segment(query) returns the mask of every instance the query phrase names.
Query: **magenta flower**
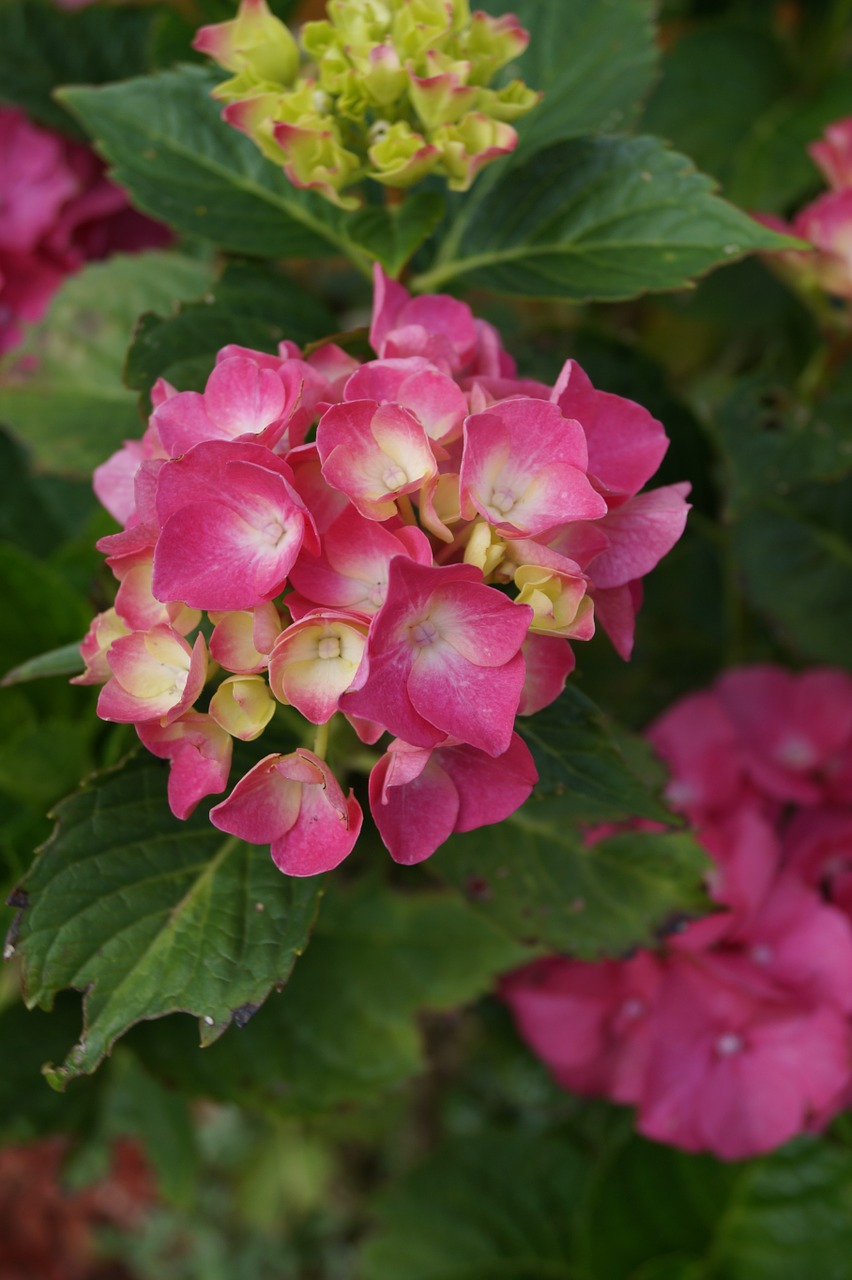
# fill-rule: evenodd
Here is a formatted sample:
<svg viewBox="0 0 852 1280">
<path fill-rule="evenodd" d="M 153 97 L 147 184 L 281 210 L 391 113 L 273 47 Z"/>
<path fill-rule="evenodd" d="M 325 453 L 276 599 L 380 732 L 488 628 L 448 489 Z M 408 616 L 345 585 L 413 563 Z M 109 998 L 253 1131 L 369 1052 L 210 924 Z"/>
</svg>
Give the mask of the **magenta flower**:
<svg viewBox="0 0 852 1280">
<path fill-rule="evenodd" d="M 478 512 L 506 537 L 531 537 L 570 521 L 596 519 L 606 514 L 607 504 L 593 488 L 585 474 L 588 458 L 585 436 L 579 422 L 564 418 L 558 407 L 538 400 L 520 398 L 503 401 L 467 419 L 461 472 L 462 514 L 470 519 Z"/>
<path fill-rule="evenodd" d="M 396 498 L 415 492 L 436 473 L 437 467 L 428 437 L 421 423 L 407 410 L 389 403 L 380 405 L 371 400 L 356 400 L 333 406 L 323 415 L 318 428 L 316 442 L 322 462 L 322 474 L 328 483 L 349 497 L 359 512 L 369 519 L 384 521 L 397 514 Z"/>
<path fill-rule="evenodd" d="M 172 813 L 180 819 L 187 819 L 204 797 L 224 791 L 228 780 L 232 754 L 232 737 L 206 714 L 194 711 L 189 711 L 164 726 L 157 721 L 146 721 L 136 724 L 136 730 L 141 742 L 155 756 L 169 760 L 168 802 Z"/>
<path fill-rule="evenodd" d="M 524 662 L 520 652 L 532 615 L 532 609 L 514 604 L 481 582 L 479 571 L 466 565 L 427 568 L 401 556 L 391 560 L 387 600 L 373 620 L 367 646 L 368 677 L 361 690 L 345 695 L 340 705 L 348 712 L 377 721 L 393 734 L 416 746 L 436 747 L 449 735 L 496 757 L 508 750 L 524 677 Z"/>
<path fill-rule="evenodd" d="M 374 307 L 369 342 L 380 358 L 422 356 L 443 371 L 454 373 L 464 369 L 473 357 L 478 345 L 478 336 L 473 316 L 467 305 L 447 295 L 429 295 L 411 297 L 402 285 L 386 276 L 378 263 L 374 268 Z"/>
<path fill-rule="evenodd" d="M 539 778 L 528 748 L 517 734 L 513 734 L 508 751 L 495 758 L 473 747 L 462 744 L 430 748 L 416 747 L 396 739 L 371 771 L 369 789 L 371 811 L 383 841 L 396 862 L 410 866 L 427 858 L 454 832 L 463 832 L 502 821 L 525 802 Z"/>
<path fill-rule="evenodd" d="M 166 625 L 157 625 L 148 632 L 136 632 L 114 639 L 105 657 L 113 675 L 100 692 L 98 714 L 102 719 L 124 723 L 135 723 L 151 720 L 171 723 L 193 706 L 203 688 L 207 667 L 207 651 L 203 636 L 199 635 L 192 649 L 183 637 Z"/>
<path fill-rule="evenodd" d="M 824 176 L 830 187 L 837 191 L 852 188 L 852 117 L 846 117 L 825 127 L 823 138 L 811 144 L 807 149 L 809 154 Z"/>
<path fill-rule="evenodd" d="M 210 819 L 215 826 L 250 843 L 270 844 L 273 861 L 287 875 L 310 876 L 333 869 L 350 853 L 357 839 L 362 823 L 362 812 L 351 791 L 347 799 L 326 764 L 310 751 L 299 749 L 290 755 L 270 755 L 255 766 L 239 781 L 230 795 L 211 810 Z"/>
<path fill-rule="evenodd" d="M 261 445 L 211 441 L 196 445 L 186 455 L 163 464 L 157 484 L 157 514 L 162 526 L 154 554 L 153 589 L 159 600 L 183 600 L 194 607 L 207 610 L 249 610 L 279 594 L 304 541 L 318 549 L 311 518 L 292 485 L 292 473 L 285 463 Z"/>
</svg>

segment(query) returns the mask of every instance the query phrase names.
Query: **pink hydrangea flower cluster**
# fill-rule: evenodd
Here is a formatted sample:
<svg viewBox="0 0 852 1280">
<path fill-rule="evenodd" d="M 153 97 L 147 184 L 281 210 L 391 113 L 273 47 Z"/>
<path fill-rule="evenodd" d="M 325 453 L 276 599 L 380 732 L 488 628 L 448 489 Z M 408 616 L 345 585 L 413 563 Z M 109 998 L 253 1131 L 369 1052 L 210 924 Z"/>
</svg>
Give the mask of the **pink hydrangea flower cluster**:
<svg viewBox="0 0 852 1280">
<path fill-rule="evenodd" d="M 275 356 L 233 345 L 222 349 L 203 393 L 179 392 L 161 380 L 153 390 L 154 411 L 142 440 L 130 442 L 95 472 L 95 492 L 124 529 L 99 543 L 119 583 L 115 607 L 96 617 L 82 647 L 87 670 L 78 682 L 103 684 L 98 709 L 103 719 L 133 724 L 146 748 L 171 762 L 169 801 L 179 818 L 228 784 L 233 739 L 254 740 L 282 705 L 295 708 L 316 731 L 312 749 L 269 755 L 248 772 L 210 815 L 216 827 L 271 848 L 274 862 L 287 874 L 310 875 L 335 867 L 352 849 L 362 822 L 359 804 L 338 784 L 324 758 L 325 724 L 341 714 L 367 746 L 393 735 L 369 776 L 369 798 L 376 825 L 394 860 L 409 864 L 425 859 L 452 833 L 503 820 L 527 798 L 538 777 L 529 751 L 514 729 L 516 715 L 532 713 L 557 698 L 575 662 L 569 641 L 591 638 L 595 614 L 624 657 L 629 655 L 642 578 L 679 538 L 686 517 L 685 484 L 639 493 L 668 447 L 664 429 L 640 405 L 595 389 L 581 369 L 569 360 L 553 387 L 519 377 L 495 330 L 450 296 L 412 296 L 377 269 L 370 340 L 377 358 L 363 364 L 332 343 L 306 354 L 287 341 Z M 198 703 L 214 676 L 204 710 Z"/>
<path fill-rule="evenodd" d="M 762 215 L 760 220 L 778 230 L 811 242 L 815 250 L 808 252 L 785 252 L 777 256 L 795 277 L 804 283 L 839 298 L 852 299 L 852 116 L 835 122 L 826 128 L 823 138 L 812 143 L 807 149 L 829 186 L 829 190 L 799 211 L 790 225 L 773 216 Z"/>
<path fill-rule="evenodd" d="M 131 208 L 123 191 L 105 177 L 102 163 L 89 148 L 35 125 L 18 108 L 0 107 L 0 354 L 14 346 L 21 339 L 21 325 L 41 318 L 53 294 L 66 276 L 80 268 L 86 261 L 104 258 L 117 251 L 133 251 L 165 244 L 171 239 L 169 231 Z"/>
<path fill-rule="evenodd" d="M 667 799 L 693 822 L 714 864 L 708 887 L 719 910 L 669 938 L 663 950 L 594 964 L 549 957 L 505 978 L 502 989 L 523 1036 L 566 1088 L 636 1106 L 641 1133 L 690 1151 L 710 1151 L 725 1159 L 744 1158 L 769 1150 L 805 1129 L 821 1126 L 852 1099 L 852 678 L 842 671 L 818 668 L 796 675 L 762 664 L 726 672 L 711 690 L 681 699 L 650 728 L 648 737 L 671 770 Z"/>
</svg>

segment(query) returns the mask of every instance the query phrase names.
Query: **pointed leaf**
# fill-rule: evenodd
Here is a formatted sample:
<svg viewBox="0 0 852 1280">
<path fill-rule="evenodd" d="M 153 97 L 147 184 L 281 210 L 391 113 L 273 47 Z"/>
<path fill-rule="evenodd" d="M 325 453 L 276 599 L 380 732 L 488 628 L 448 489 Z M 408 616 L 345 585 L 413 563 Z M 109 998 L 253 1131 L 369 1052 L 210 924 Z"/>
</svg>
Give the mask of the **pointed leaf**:
<svg viewBox="0 0 852 1280">
<path fill-rule="evenodd" d="M 141 1028 L 134 1038 L 137 1050 L 163 1077 L 197 1093 L 285 1112 L 316 1111 L 374 1098 L 422 1068 L 422 1044 L 415 1017 L 422 1011 L 454 1008 L 491 990 L 496 975 L 527 960 L 527 951 L 451 896 L 430 892 L 404 896 L 369 881 L 355 890 L 333 883 L 308 950 L 282 993 L 272 996 L 243 1032 L 232 1032 L 202 1053 L 191 1045 L 187 1029 L 174 1020 L 150 1037 Z"/>
<path fill-rule="evenodd" d="M 700 845 L 688 834 L 627 833 L 610 837 L 589 847 L 559 798 L 534 797 L 510 819 L 494 827 L 452 838 L 430 862 L 430 869 L 466 896 L 483 916 L 526 945 L 561 950 L 584 959 L 618 955 L 638 945 L 651 945 L 684 915 L 703 914 L 709 906 L 700 884 L 709 862 Z"/>
<path fill-rule="evenodd" d="M 213 829 L 202 812 L 182 824 L 171 815 L 165 800 L 166 770 L 147 759 L 134 761 L 97 779 L 58 807 L 55 833 L 38 858 L 26 883 L 27 904 L 17 921 L 17 941 L 28 1004 L 49 1008 L 57 992 L 68 986 L 86 992 L 84 1031 L 63 1065 L 51 1069 L 49 1079 L 59 1087 L 77 1075 L 93 1072 L 116 1039 L 136 1022 L 181 1010 L 199 1017 L 203 1041 L 212 1042 L 248 1006 L 260 1006 L 273 986 L 285 981 L 308 936 L 321 888 L 316 879 L 296 880 L 281 877 L 264 849 L 248 846 Z"/>
<path fill-rule="evenodd" d="M 532 751 L 539 774 L 538 794 L 560 796 L 564 817 L 589 823 L 622 820 L 633 816 L 669 823 L 673 817 L 661 800 L 661 791 L 667 774 L 646 742 L 622 729 L 571 683 L 562 696 L 538 714 L 518 720 L 518 729 Z"/>
<path fill-rule="evenodd" d="M 136 205 L 186 234 L 205 238 L 230 251 L 264 257 L 322 256 L 340 250 L 365 263 L 346 231 L 346 214 L 317 195 L 294 187 L 277 166 L 265 158 L 253 142 L 221 119 L 221 106 L 209 96 L 218 79 L 205 68 L 186 66 L 177 71 L 117 83 L 101 89 L 77 88 L 62 91 L 61 100 L 82 122 L 112 166 L 115 179 L 129 191 Z"/>
<path fill-rule="evenodd" d="M 758 249 L 783 248 L 790 243 L 715 196 L 712 181 L 695 170 L 690 161 L 651 137 L 581 137 L 537 152 L 516 168 L 506 170 L 482 203 L 463 204 L 431 269 L 413 281 L 419 291 L 436 291 L 452 280 L 524 296 L 619 300 L 646 292 L 679 289 L 712 267 Z"/>
</svg>

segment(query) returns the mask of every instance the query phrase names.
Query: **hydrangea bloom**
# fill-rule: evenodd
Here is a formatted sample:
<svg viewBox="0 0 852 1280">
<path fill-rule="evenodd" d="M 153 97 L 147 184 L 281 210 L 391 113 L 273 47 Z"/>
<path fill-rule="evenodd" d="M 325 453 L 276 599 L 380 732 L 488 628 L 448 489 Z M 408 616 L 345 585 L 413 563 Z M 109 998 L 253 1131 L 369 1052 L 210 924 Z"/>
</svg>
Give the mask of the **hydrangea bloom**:
<svg viewBox="0 0 852 1280">
<path fill-rule="evenodd" d="M 62 280 L 86 261 L 103 258 L 116 251 L 133 251 L 166 243 L 170 237 L 168 230 L 131 209 L 122 190 L 105 177 L 103 165 L 89 148 L 35 125 L 17 108 L 0 106 L 0 249 L 0 354 L 20 341 L 22 324 L 39 320 Z"/>
<path fill-rule="evenodd" d="M 507 976 L 501 988 L 522 1034 L 566 1088 L 635 1105 L 640 1132 L 691 1151 L 708 1150 L 728 1160 L 761 1153 L 830 1118 L 852 1097 L 852 803 L 848 783 L 852 749 L 852 678 L 843 672 L 820 668 L 795 675 L 772 665 L 729 670 L 710 690 L 683 698 L 650 727 L 648 736 L 671 770 L 667 799 L 692 821 L 714 864 L 708 887 L 720 910 L 691 924 L 658 952 L 641 952 L 629 960 L 586 964 L 554 957 Z"/>
<path fill-rule="evenodd" d="M 261 0 L 243 0 L 234 20 L 200 28 L 193 44 L 234 75 L 214 91 L 226 104 L 224 119 L 251 137 L 267 157 L 280 164 L 295 186 L 313 189 L 341 207 L 355 208 L 359 198 L 341 193 L 366 176 L 388 187 L 405 188 L 434 173 L 444 175 L 452 190 L 466 190 L 482 167 L 513 150 L 518 137 L 511 123 L 536 105 L 540 97 L 517 79 L 497 90 L 487 87 L 495 73 L 525 50 L 529 37 L 512 14 L 492 17 L 480 11 L 471 14 L 466 0 L 329 0 L 327 20 L 306 23 L 299 34 L 306 65 L 294 37 Z"/>
<path fill-rule="evenodd" d="M 687 511 L 683 485 L 638 494 L 667 447 L 663 428 L 639 405 L 595 390 L 577 365 L 569 361 L 553 388 L 519 378 L 495 331 L 449 296 L 413 297 L 377 270 L 371 335 L 376 358 L 361 364 L 332 344 L 305 355 L 288 342 L 274 355 L 234 346 L 223 348 L 203 393 L 181 392 L 159 381 L 144 439 L 130 442 L 95 473 L 97 496 L 124 527 L 99 543 L 120 584 L 114 608 L 97 617 L 81 648 L 86 667 L 78 682 L 102 685 L 98 710 L 105 719 L 134 724 L 145 747 L 171 763 L 169 803 L 179 818 L 227 786 L 233 743 L 259 740 L 281 706 L 288 724 L 304 726 L 304 746 L 262 758 L 210 813 L 214 824 L 247 840 L 270 844 L 277 866 L 290 875 L 328 871 L 352 850 L 362 821 L 358 801 L 345 794 L 325 758 L 330 720 L 343 727 L 330 742 L 335 766 L 392 734 L 376 752 L 368 792 L 377 827 L 395 861 L 411 864 L 430 856 L 450 834 L 504 819 L 526 800 L 537 779 L 531 755 L 515 731 L 515 722 L 557 698 L 575 661 L 568 641 L 590 639 L 599 602 L 618 651 L 629 655 L 639 580 L 680 537 Z"/>
<path fill-rule="evenodd" d="M 807 150 L 831 188 L 800 210 L 789 224 L 774 216 L 762 215 L 760 220 L 776 229 L 810 242 L 813 246 L 812 251 L 786 251 L 776 256 L 784 269 L 807 289 L 821 291 L 839 298 L 852 300 L 852 117 L 837 121 L 826 128 L 823 138 L 811 144 Z"/>
</svg>

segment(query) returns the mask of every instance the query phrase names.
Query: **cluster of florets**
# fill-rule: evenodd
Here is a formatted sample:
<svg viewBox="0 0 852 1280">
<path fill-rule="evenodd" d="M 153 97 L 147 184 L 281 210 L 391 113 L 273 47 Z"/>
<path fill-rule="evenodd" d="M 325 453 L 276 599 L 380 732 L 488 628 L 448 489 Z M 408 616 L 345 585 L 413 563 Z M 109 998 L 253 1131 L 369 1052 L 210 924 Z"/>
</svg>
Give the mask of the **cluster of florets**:
<svg viewBox="0 0 852 1280">
<path fill-rule="evenodd" d="M 0 106 L 0 350 L 2 354 L 20 340 L 22 325 L 40 319 L 53 295 L 65 277 L 90 260 L 103 258 L 116 251 L 130 251 L 166 243 L 171 233 L 129 207 L 125 193 L 105 177 L 103 165 L 89 148 L 35 125 L 19 109 Z"/>
<path fill-rule="evenodd" d="M 763 215 L 760 220 L 780 231 L 811 242 L 813 251 L 787 251 L 776 256 L 793 278 L 807 289 L 820 291 L 839 298 L 852 299 L 852 118 L 845 118 L 827 127 L 823 138 L 808 146 L 808 152 L 831 188 L 802 209 L 789 225 L 776 217 Z"/>
<path fill-rule="evenodd" d="M 629 657 L 641 578 L 679 538 L 686 515 L 685 484 L 639 493 L 668 446 L 662 426 L 638 404 L 594 389 L 578 365 L 568 361 L 554 387 L 519 378 L 494 329 L 452 297 L 410 295 L 378 270 L 370 341 L 378 358 L 362 364 L 333 344 L 304 355 L 288 342 L 274 356 L 232 345 L 223 349 L 202 395 L 157 383 L 148 430 L 96 471 L 95 491 L 124 529 L 99 543 L 119 583 L 115 607 L 97 617 L 82 647 L 86 683 L 103 683 L 98 712 L 106 720 L 133 723 L 146 748 L 171 761 L 169 803 L 180 818 L 228 783 L 233 739 L 257 739 L 281 705 L 297 709 L 309 730 L 342 715 L 368 747 L 388 733 L 395 737 L 370 773 L 370 804 L 380 833 L 395 860 L 410 864 L 428 857 L 450 834 L 504 819 L 528 797 L 537 777 L 532 760 L 513 723 L 557 698 L 575 661 L 568 641 L 592 637 L 595 613 L 623 656 Z M 254 843 L 270 843 L 274 861 L 287 874 L 315 874 L 337 865 L 353 848 L 362 819 L 355 797 L 345 795 L 322 755 L 323 730 L 311 748 L 266 756 L 210 811 L 213 824 Z M 216 682 L 204 711 L 197 706 L 208 679 Z"/>
<path fill-rule="evenodd" d="M 465 191 L 483 166 L 514 149 L 518 137 L 511 123 L 535 106 L 540 96 L 517 79 L 498 89 L 487 87 L 496 73 L 525 50 L 529 37 L 512 15 L 470 14 L 467 0 L 329 0 L 327 20 L 306 23 L 300 33 L 306 66 L 292 34 L 268 9 L 264 0 L 243 0 L 234 20 L 200 29 L 193 44 L 235 75 L 214 91 L 226 104 L 224 119 L 250 136 L 269 159 L 279 163 L 295 186 L 313 189 L 344 208 L 358 207 L 358 197 L 340 193 L 366 177 L 392 188 L 408 187 L 430 174 L 443 174 L 452 190 Z"/>
<path fill-rule="evenodd" d="M 725 1159 L 745 1158 L 772 1148 L 808 1128 L 821 1126 L 852 1099 L 852 679 L 843 672 L 818 668 L 796 676 L 770 665 L 728 671 L 710 691 L 683 698 L 650 728 L 649 739 L 671 768 L 667 799 L 693 822 L 713 863 L 708 889 L 719 910 L 674 934 L 661 952 L 642 951 L 626 960 L 589 964 L 551 957 L 509 976 L 502 987 L 522 1034 L 567 1089 L 637 1106 L 639 1129 L 648 1136 L 692 1151 L 708 1150 Z"/>
</svg>

